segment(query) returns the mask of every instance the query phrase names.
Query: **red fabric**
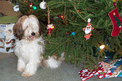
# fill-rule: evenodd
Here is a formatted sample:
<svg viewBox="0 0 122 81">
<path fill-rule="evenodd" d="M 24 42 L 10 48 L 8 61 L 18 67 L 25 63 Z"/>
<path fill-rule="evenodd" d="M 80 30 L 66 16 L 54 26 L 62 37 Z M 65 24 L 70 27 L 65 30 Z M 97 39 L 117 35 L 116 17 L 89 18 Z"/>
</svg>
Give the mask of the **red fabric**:
<svg viewBox="0 0 122 81">
<path fill-rule="evenodd" d="M 115 5 L 115 4 L 114 2 L 115 9 L 108 13 L 109 16 L 111 20 L 113 25 L 113 29 L 111 35 L 114 37 L 118 35 L 121 29 L 122 28 L 117 27 L 117 24 L 114 18 L 113 12 L 114 13 L 115 11 L 116 16 L 122 24 L 122 21 L 120 17 L 117 9 Z M 121 24 L 121 26 L 122 26 L 122 25 Z"/>
</svg>

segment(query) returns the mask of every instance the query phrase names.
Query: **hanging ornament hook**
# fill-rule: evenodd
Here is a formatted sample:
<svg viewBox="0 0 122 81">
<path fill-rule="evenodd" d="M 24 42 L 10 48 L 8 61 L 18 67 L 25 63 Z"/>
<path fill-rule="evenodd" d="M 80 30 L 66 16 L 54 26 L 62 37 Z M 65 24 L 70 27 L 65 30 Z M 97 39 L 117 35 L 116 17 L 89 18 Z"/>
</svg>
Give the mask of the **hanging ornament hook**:
<svg viewBox="0 0 122 81">
<path fill-rule="evenodd" d="M 48 35 L 51 36 L 51 30 L 54 29 L 54 25 L 52 24 L 50 24 L 50 13 L 51 9 L 50 11 L 48 6 L 47 14 L 48 12 L 48 23 L 47 27 L 48 31 Z"/>
<path fill-rule="evenodd" d="M 50 24 L 50 13 L 49 6 L 47 11 L 48 15 L 48 24 Z"/>
</svg>

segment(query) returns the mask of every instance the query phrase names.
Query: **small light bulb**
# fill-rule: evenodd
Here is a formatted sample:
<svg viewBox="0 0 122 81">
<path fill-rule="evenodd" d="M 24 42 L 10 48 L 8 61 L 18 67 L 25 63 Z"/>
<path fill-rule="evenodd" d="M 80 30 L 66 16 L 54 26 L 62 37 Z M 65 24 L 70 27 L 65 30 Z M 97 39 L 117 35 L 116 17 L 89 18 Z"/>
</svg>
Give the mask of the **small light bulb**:
<svg viewBox="0 0 122 81">
<path fill-rule="evenodd" d="M 38 8 L 35 6 L 33 6 L 33 9 L 36 10 Z"/>
<path fill-rule="evenodd" d="M 100 49 L 104 49 L 105 47 L 105 45 L 101 45 L 100 48 Z"/>
</svg>

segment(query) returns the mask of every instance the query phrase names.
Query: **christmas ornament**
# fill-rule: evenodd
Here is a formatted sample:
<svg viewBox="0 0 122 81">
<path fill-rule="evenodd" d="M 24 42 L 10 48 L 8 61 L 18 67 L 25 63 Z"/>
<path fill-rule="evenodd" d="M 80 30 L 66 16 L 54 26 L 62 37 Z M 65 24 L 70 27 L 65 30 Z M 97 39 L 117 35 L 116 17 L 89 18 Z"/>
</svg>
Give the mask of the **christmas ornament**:
<svg viewBox="0 0 122 81">
<path fill-rule="evenodd" d="M 67 32 L 66 34 L 69 35 L 67 34 L 71 34 Z"/>
<path fill-rule="evenodd" d="M 35 6 L 33 6 L 33 9 L 36 10 L 38 8 Z"/>
<path fill-rule="evenodd" d="M 55 28 L 53 24 L 48 24 L 47 27 L 48 31 L 48 35 L 51 36 L 51 30 Z"/>
<path fill-rule="evenodd" d="M 51 30 L 55 28 L 53 24 L 50 24 L 50 11 L 48 6 L 48 12 L 47 10 L 48 16 L 48 23 L 47 27 L 48 31 L 48 35 L 51 36 Z"/>
<path fill-rule="evenodd" d="M 115 1 L 114 4 L 115 9 L 108 13 L 109 16 L 111 20 L 113 25 L 113 29 L 111 35 L 112 36 L 114 37 L 118 35 L 122 27 L 122 20 L 119 15 L 116 5 Z"/>
<path fill-rule="evenodd" d="M 39 5 L 41 9 L 46 9 L 46 2 L 44 2 L 44 0 L 39 4 Z"/>
<path fill-rule="evenodd" d="M 83 29 L 84 33 L 85 32 L 84 38 L 85 36 L 86 40 L 88 40 L 92 34 L 91 32 L 94 28 L 93 26 L 92 28 L 90 21 L 91 23 L 91 19 L 89 17 L 88 22 L 88 23 L 86 27 L 84 28 Z"/>
<path fill-rule="evenodd" d="M 67 18 L 66 13 L 63 13 L 63 14 L 59 16 L 62 20 L 63 18 L 63 22 L 66 26 L 67 24 Z"/>
<path fill-rule="evenodd" d="M 64 14 L 63 14 L 59 16 L 62 20 L 64 18 Z"/>
<path fill-rule="evenodd" d="M 60 16 L 62 20 L 64 17 L 63 15 Z"/>
<path fill-rule="evenodd" d="M 17 3 L 13 8 L 14 11 L 17 12 L 19 11 L 19 5 Z"/>
<path fill-rule="evenodd" d="M 32 8 L 32 3 L 30 1 L 30 8 Z"/>
<path fill-rule="evenodd" d="M 29 7 L 32 8 L 33 5 L 32 4 L 30 0 L 28 2 L 30 3 Z"/>
<path fill-rule="evenodd" d="M 70 33 L 74 36 L 75 34 L 75 32 Z"/>
</svg>

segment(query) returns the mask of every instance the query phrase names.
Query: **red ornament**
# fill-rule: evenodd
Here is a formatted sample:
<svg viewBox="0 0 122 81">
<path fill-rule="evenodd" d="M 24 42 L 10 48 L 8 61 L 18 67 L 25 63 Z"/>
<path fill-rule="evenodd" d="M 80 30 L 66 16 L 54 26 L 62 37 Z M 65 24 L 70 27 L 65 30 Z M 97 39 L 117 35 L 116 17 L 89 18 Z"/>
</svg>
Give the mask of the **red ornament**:
<svg viewBox="0 0 122 81">
<path fill-rule="evenodd" d="M 64 18 L 64 14 L 60 15 L 62 16 L 58 16 L 62 19 Z"/>
<path fill-rule="evenodd" d="M 94 28 L 93 26 L 92 28 L 90 21 L 91 23 L 91 19 L 89 17 L 88 21 L 88 25 L 84 28 L 83 29 L 84 33 L 85 32 L 84 38 L 85 37 L 87 41 L 91 36 L 93 34 L 91 32 Z"/>
<path fill-rule="evenodd" d="M 32 7 L 32 4 L 30 2 L 30 7 Z"/>
<path fill-rule="evenodd" d="M 67 34 L 71 34 L 67 32 L 66 34 L 69 35 Z"/>
<path fill-rule="evenodd" d="M 115 37 L 115 36 L 119 35 L 119 33 L 121 31 L 121 27 L 122 27 L 122 20 L 118 12 L 117 7 L 116 7 L 116 3 L 114 2 L 114 7 L 116 8 L 112 10 L 111 12 L 108 13 L 109 16 L 112 22 L 113 25 L 113 29 L 111 33 L 111 36 Z M 118 19 L 119 22 L 120 22 L 120 27 L 118 27 L 118 23 L 116 22 L 116 18 Z M 115 14 L 115 17 L 114 17 L 114 14 Z M 117 17 L 115 18 L 115 17 Z"/>
<path fill-rule="evenodd" d="M 48 26 L 47 24 L 48 34 L 50 37 L 51 35 L 51 30 L 55 28 L 53 24 L 49 24 Z"/>
</svg>

